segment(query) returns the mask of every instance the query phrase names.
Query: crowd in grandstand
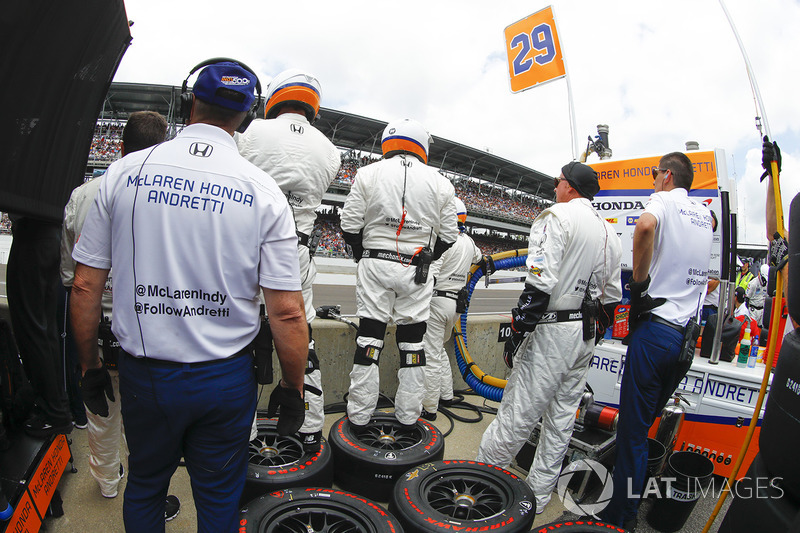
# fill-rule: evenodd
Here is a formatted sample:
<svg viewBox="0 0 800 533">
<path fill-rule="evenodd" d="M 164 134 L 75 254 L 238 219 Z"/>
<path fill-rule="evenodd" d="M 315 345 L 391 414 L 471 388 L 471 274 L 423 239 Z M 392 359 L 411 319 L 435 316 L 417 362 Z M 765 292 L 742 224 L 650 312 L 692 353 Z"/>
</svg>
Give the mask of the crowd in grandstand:
<svg viewBox="0 0 800 533">
<path fill-rule="evenodd" d="M 321 230 L 321 237 L 316 252 L 316 256 L 333 257 L 349 257 L 344 241 L 341 236 L 338 216 L 332 214 L 318 215 L 314 230 Z M 484 254 L 489 255 L 500 252 L 527 247 L 527 240 L 516 240 L 491 236 L 472 235 L 475 242 Z"/>
<path fill-rule="evenodd" d="M 462 199 L 470 212 L 476 215 L 484 215 L 512 220 L 528 226 L 548 202 L 525 195 L 510 196 L 507 188 L 497 187 L 458 176 L 448 176 L 454 183 L 457 196 Z M 89 158 L 90 162 L 111 162 L 118 157 L 121 146 L 121 134 L 125 122 L 110 120 L 97 122 L 92 142 Z M 357 169 L 381 159 L 374 154 L 351 150 L 341 152 L 341 167 L 332 185 L 348 188 L 352 185 Z M 338 229 L 338 217 L 336 220 L 324 219 L 317 221 L 323 233 L 318 253 L 336 256 L 345 256 L 345 248 Z M 487 253 L 493 253 L 507 249 L 491 240 L 484 239 L 477 244 Z M 0 227 L 0 231 L 6 232 L 9 228 L 6 217 Z"/>
<path fill-rule="evenodd" d="M 122 131 L 124 127 L 124 123 L 116 122 L 99 122 L 96 124 L 89 155 L 89 161 L 103 161 L 112 162 L 118 157 L 121 149 L 122 135 Z"/>
<path fill-rule="evenodd" d="M 8 213 L 0 213 L 0 234 L 11 234 L 11 222 L 7 214 Z"/>
</svg>

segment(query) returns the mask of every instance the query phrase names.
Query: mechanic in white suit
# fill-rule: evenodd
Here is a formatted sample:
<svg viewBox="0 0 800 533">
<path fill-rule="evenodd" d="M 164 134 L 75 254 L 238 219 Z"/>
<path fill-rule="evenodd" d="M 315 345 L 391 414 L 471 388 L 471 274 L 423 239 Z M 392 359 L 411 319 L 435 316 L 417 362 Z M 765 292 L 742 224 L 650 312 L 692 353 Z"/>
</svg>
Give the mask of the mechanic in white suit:
<svg viewBox="0 0 800 533">
<path fill-rule="evenodd" d="M 390 321 L 397 325 L 396 337 L 400 356 L 399 383 L 395 399 L 395 417 L 403 425 L 415 424 L 421 413 L 426 358 L 423 341 L 433 287 L 433 276 L 429 274 L 430 262 L 437 259 L 455 242 L 458 235 L 453 185 L 433 168 L 427 166 L 430 136 L 423 126 L 415 120 L 405 119 L 389 123 L 381 136 L 384 159 L 359 169 L 341 215 L 341 227 L 344 240 L 353 250 L 354 259 L 358 262 L 356 292 L 359 323 L 347 408 L 350 423 L 364 427 L 370 420 L 379 396 L 379 356 L 384 344 L 385 328 Z"/>
<path fill-rule="evenodd" d="M 508 467 L 542 416 L 541 438 L 527 480 L 537 499 L 537 513 L 542 512 L 551 498 L 570 439 L 592 356 L 597 330 L 606 328 L 610 323 L 600 307 L 609 310 L 621 299 L 620 267 L 621 263 L 621 243 L 618 236 L 593 208 L 590 202 L 599 190 L 598 175 L 589 167 L 576 161 L 563 166 L 561 176 L 555 180 L 556 203 L 544 211 L 534 220 L 529 237 L 526 284 L 517 306 L 512 311 L 513 338 L 507 342 L 504 354 L 507 364 L 512 368 L 497 415 L 484 433 L 476 460 L 504 467 Z M 592 314 L 606 320 L 597 329 Z"/>
<path fill-rule="evenodd" d="M 462 200 L 455 197 L 457 219 L 460 232 L 454 245 L 432 264 L 430 271 L 434 278 L 434 289 L 430 304 L 430 314 L 424 339 L 424 345 L 426 357 L 425 376 L 425 393 L 423 397 L 423 418 L 435 421 L 439 402 L 445 404 L 453 400 L 453 380 L 451 366 L 444 344 L 449 339 L 458 315 L 456 309 L 459 291 L 465 287 L 471 264 L 480 262 L 482 252 L 466 232 L 467 209 Z"/>
<path fill-rule="evenodd" d="M 318 451 L 324 422 L 324 399 L 319 361 L 312 336 L 312 322 L 315 317 L 312 288 L 317 273 L 309 243 L 316 218 L 316 209 L 320 206 L 323 196 L 339 170 L 341 162 L 339 152 L 327 137 L 312 125 L 319 111 L 321 95 L 320 83 L 316 78 L 298 69 L 290 69 L 277 74 L 271 81 L 266 95 L 265 120 L 255 119 L 243 134 L 236 134 L 237 146 L 242 156 L 269 174 L 286 196 L 294 216 L 298 238 L 298 254 L 306 316 L 309 327 L 309 344 L 308 363 L 304 383 L 307 410 L 304 423 L 299 433 L 307 451 Z"/>
</svg>

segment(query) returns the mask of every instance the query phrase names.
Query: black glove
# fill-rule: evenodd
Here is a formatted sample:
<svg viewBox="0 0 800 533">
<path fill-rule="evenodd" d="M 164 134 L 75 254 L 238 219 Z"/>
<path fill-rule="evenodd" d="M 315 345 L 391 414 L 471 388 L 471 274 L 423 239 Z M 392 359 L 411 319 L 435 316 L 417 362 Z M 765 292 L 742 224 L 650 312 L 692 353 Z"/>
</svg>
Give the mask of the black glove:
<svg viewBox="0 0 800 533">
<path fill-rule="evenodd" d="M 350 233 L 342 231 L 342 237 L 346 244 L 350 249 L 353 258 L 356 263 L 360 261 L 362 257 L 364 248 L 362 243 L 363 231 L 362 229 L 359 233 Z"/>
<path fill-rule="evenodd" d="M 629 316 L 629 322 L 631 331 L 643 317 L 653 309 L 664 304 L 667 300 L 663 297 L 654 299 L 648 294 L 648 290 L 651 280 L 649 275 L 644 281 L 638 282 L 631 280 L 629 284 L 631 296 L 631 304 Z"/>
<path fill-rule="evenodd" d="M 616 308 L 620 302 L 614 302 L 600 306 L 599 313 L 597 319 L 597 329 L 595 341 L 597 345 L 604 336 L 607 329 L 613 325 Z"/>
<path fill-rule="evenodd" d="M 268 405 L 267 416 L 273 418 L 278 412 L 280 406 L 280 412 L 278 416 L 277 430 L 279 435 L 284 436 L 292 435 L 298 432 L 304 421 L 305 413 L 305 404 L 298 390 L 293 388 L 286 388 L 279 383 L 271 393 Z"/>
<path fill-rule="evenodd" d="M 89 410 L 96 415 L 103 417 L 109 417 L 109 410 L 106 395 L 110 401 L 115 401 L 115 397 L 111 378 L 105 366 L 98 368 L 87 369 L 81 380 L 81 390 L 84 403 Z"/>
<path fill-rule="evenodd" d="M 483 255 L 481 259 L 478 264 L 478 267 L 482 269 L 484 276 L 488 276 L 495 272 L 496 270 L 493 259 L 488 255 Z"/>
<path fill-rule="evenodd" d="M 550 295 L 534 287 L 530 284 L 526 283 L 518 301 L 517 307 L 512 310 L 512 327 L 515 332 L 532 332 L 536 327 L 543 314 L 549 305 Z"/>
<path fill-rule="evenodd" d="M 503 353 L 503 358 L 506 365 L 509 369 L 513 369 L 513 358 L 522 343 L 527 336 L 527 333 L 514 331 L 511 338 L 505 342 Z"/>
<path fill-rule="evenodd" d="M 766 177 L 771 174 L 771 162 L 776 160 L 777 164 L 779 174 L 781 170 L 781 155 L 780 150 L 776 142 L 770 142 L 767 136 L 765 134 L 762 149 L 762 166 L 765 170 L 760 179 L 761 182 Z"/>
<path fill-rule="evenodd" d="M 770 241 L 769 250 L 769 264 L 779 270 L 783 268 L 788 261 L 788 241 L 777 232 L 773 235 L 773 239 Z"/>
</svg>

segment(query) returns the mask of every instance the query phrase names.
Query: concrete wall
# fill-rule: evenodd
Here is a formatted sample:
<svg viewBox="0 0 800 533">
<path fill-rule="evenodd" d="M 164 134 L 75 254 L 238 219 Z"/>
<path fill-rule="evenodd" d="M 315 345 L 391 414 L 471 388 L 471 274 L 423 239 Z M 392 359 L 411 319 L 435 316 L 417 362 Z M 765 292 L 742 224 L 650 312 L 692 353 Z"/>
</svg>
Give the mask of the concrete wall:
<svg viewBox="0 0 800 533">
<path fill-rule="evenodd" d="M 326 404 L 341 401 L 350 386 L 349 374 L 352 368 L 355 345 L 356 329 L 346 324 L 332 320 L 316 319 L 313 324 L 314 337 L 316 342 L 316 349 L 320 360 Z M 509 319 L 496 315 L 469 317 L 467 328 L 468 348 L 470 355 L 480 369 L 490 375 L 500 378 L 506 378 L 506 368 L 502 359 L 502 343 L 497 342 L 500 323 Z M 388 326 L 385 340 L 385 347 L 380 356 L 380 392 L 393 398 L 397 388 L 397 372 L 399 368 L 399 357 L 396 341 L 396 327 Z M 455 360 L 452 337 L 445 345 L 451 362 L 455 389 L 467 388 L 466 384 L 462 378 Z M 266 409 L 272 385 L 264 387 L 259 403 L 259 408 Z M 280 372 L 277 357 L 273 354 L 276 384 L 280 376 Z"/>
</svg>

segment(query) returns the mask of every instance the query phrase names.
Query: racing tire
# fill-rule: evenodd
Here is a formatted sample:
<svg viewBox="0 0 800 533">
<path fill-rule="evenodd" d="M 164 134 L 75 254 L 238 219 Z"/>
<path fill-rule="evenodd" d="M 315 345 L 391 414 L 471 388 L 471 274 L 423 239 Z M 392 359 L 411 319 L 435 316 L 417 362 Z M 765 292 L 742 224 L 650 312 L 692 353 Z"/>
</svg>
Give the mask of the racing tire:
<svg viewBox="0 0 800 533">
<path fill-rule="evenodd" d="M 306 486 L 329 487 L 333 485 L 333 470 L 332 454 L 328 442 L 322 437 L 320 449 L 317 453 L 305 452 L 301 441 L 297 436 L 279 436 L 276 429 L 277 419 L 258 419 L 257 420 L 257 438 L 249 443 L 249 459 L 244 489 L 240 502 L 243 504 L 262 495 L 281 489 Z"/>
<path fill-rule="evenodd" d="M 719 533 L 733 533 L 757 531 L 761 533 L 781 533 L 789 531 L 797 531 L 800 524 L 800 503 L 787 496 L 781 486 L 782 480 L 772 475 L 767 469 L 761 453 L 755 456 L 745 476 L 732 487 L 732 502 L 719 527 Z"/>
<path fill-rule="evenodd" d="M 377 503 L 358 495 L 331 488 L 299 488 L 295 487 L 274 492 L 260 497 L 250 502 L 240 511 L 238 531 L 244 533 L 311 533 L 315 532 L 380 533 L 402 533 L 403 529 L 397 519 Z"/>
<path fill-rule="evenodd" d="M 328 440 L 334 457 L 334 477 L 338 486 L 382 502 L 387 502 L 397 479 L 414 466 L 442 459 L 444 455 L 444 438 L 439 429 L 421 418 L 410 428 L 403 426 L 392 413 L 376 412 L 368 424 L 362 427 L 353 426 L 346 416 L 335 422 L 330 431 Z"/>
<path fill-rule="evenodd" d="M 797 442 L 800 442 L 800 398 L 796 384 L 800 382 L 800 331 L 795 330 L 784 337 L 778 362 L 775 368 L 766 404 L 759 437 L 759 448 L 761 457 L 770 476 L 783 478 L 782 488 L 795 499 L 800 500 L 800 462 L 794 459 L 797 453 Z"/>
<path fill-rule="evenodd" d="M 446 460 L 419 465 L 405 473 L 395 484 L 389 508 L 407 531 L 429 531 L 452 530 L 514 532 L 529 531 L 536 516 L 536 506 L 534 494 L 525 481 L 505 469 L 475 461 L 459 460 Z"/>
<path fill-rule="evenodd" d="M 556 531 L 560 533 L 618 533 L 628 533 L 627 529 L 603 522 L 590 519 L 575 519 L 575 520 L 555 522 L 535 527 L 531 530 L 531 533 L 548 533 L 552 531 Z"/>
</svg>

